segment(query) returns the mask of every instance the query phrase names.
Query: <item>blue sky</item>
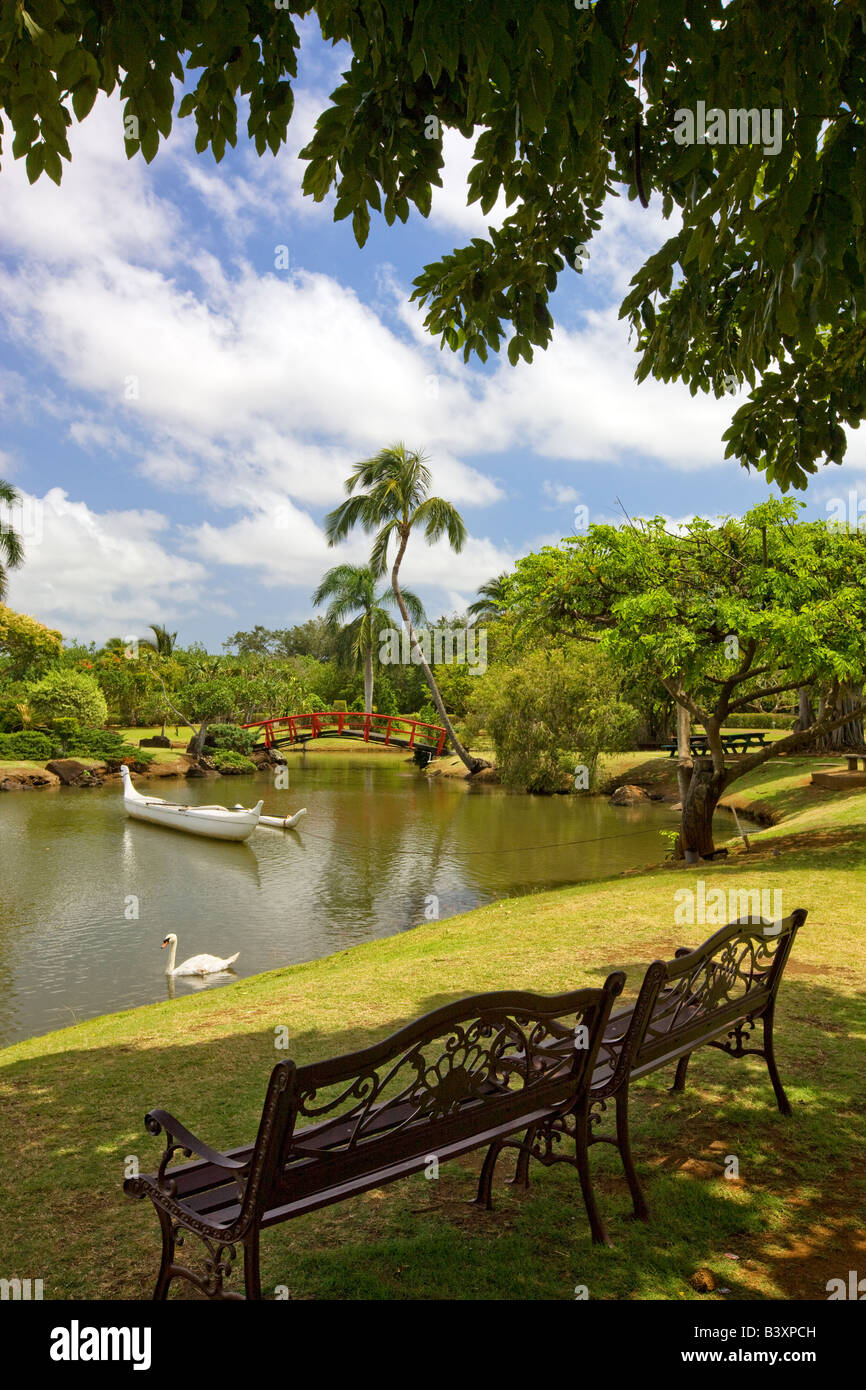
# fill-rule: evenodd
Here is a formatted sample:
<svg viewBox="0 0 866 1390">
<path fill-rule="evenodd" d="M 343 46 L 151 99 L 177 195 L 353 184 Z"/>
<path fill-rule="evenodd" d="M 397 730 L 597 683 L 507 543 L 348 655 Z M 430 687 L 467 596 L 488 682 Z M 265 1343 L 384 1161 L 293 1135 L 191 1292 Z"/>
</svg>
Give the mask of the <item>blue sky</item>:
<svg viewBox="0 0 866 1390">
<path fill-rule="evenodd" d="M 403 570 L 433 616 L 465 605 L 478 586 L 528 550 L 572 533 L 575 505 L 586 506 L 591 521 L 663 513 L 676 520 L 698 513 L 740 512 L 769 494 L 763 479 L 724 459 L 721 438 L 738 398 L 693 397 L 680 385 L 632 381 L 636 359 L 617 308 L 633 271 L 669 234 L 655 197 L 648 209 L 614 198 L 583 274 L 565 273 L 552 305 L 557 327 L 551 349 L 512 369 L 504 355 L 482 367 L 440 350 L 407 300 L 417 271 L 503 217 L 499 207 L 486 219 L 464 202 L 472 144 L 447 132 L 445 187 L 435 195 L 431 217 L 388 228 L 375 214 L 367 246 L 357 248 L 348 222 L 332 223 L 332 200 L 316 205 L 300 193 L 304 165 L 296 158 L 346 61 L 307 24 L 289 147 L 259 159 L 243 133 L 222 164 L 193 152 L 194 124 L 179 122 L 152 165 L 124 156 L 120 102 L 104 98 L 70 135 L 73 158 L 59 190 L 45 179 L 29 188 L 21 162 L 6 161 L 0 176 L 0 473 L 24 493 L 25 567 L 10 578 L 9 603 L 82 640 L 134 635 L 156 621 L 215 650 L 237 628 L 285 626 L 310 616 L 310 595 L 325 569 L 341 559 L 364 560 L 369 542 L 360 534 L 335 552 L 324 543 L 321 519 L 339 500 L 351 463 L 398 439 L 428 451 L 436 489 L 460 507 L 471 536 L 461 556 L 413 539 Z M 866 449 L 854 433 L 845 467 L 823 469 L 805 497 L 814 516 L 863 483 Z"/>
</svg>

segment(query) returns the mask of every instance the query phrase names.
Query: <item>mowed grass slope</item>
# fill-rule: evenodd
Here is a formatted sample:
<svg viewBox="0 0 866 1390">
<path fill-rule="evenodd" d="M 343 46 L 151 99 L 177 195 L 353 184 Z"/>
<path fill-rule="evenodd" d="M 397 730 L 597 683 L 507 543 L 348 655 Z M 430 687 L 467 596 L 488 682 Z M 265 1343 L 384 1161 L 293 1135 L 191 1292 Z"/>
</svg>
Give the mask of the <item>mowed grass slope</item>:
<svg viewBox="0 0 866 1390">
<path fill-rule="evenodd" d="M 419 1014 L 466 993 L 511 986 L 550 992 L 600 982 L 612 968 L 626 967 L 632 996 L 649 961 L 705 939 L 715 924 L 676 925 L 676 892 L 702 878 L 709 888 L 780 890 L 785 913 L 800 905 L 810 910 L 782 984 L 777 1015 L 777 1057 L 795 1112 L 791 1121 L 778 1115 L 762 1059 L 732 1060 L 707 1048 L 693 1059 L 685 1095 L 668 1093 L 672 1075 L 658 1074 L 632 1090 L 632 1139 L 655 1218 L 650 1225 L 634 1224 L 615 1152 L 600 1144 L 592 1153 L 600 1202 L 615 1247 L 592 1248 L 575 1173 L 571 1168 L 535 1169 L 528 1194 L 505 1186 L 513 1158 L 500 1162 L 493 1213 L 469 1207 L 481 1158 L 442 1167 L 438 1182 L 419 1176 L 267 1232 L 262 1242 L 265 1293 L 283 1284 L 295 1298 L 573 1298 L 576 1285 L 587 1285 L 590 1298 L 825 1298 L 827 1280 L 866 1266 L 866 1123 L 863 1100 L 866 1065 L 866 957 L 862 905 L 866 898 L 866 794 L 812 796 L 792 766 L 777 787 L 767 775 L 748 794 L 799 805 L 798 812 L 725 861 L 689 868 L 671 866 L 497 903 L 453 919 L 204 993 L 114 1015 L 22 1043 L 0 1053 L 0 1204 L 8 1276 L 43 1277 L 46 1298 L 148 1298 L 158 1262 L 158 1227 L 151 1205 L 123 1197 L 124 1165 L 135 1155 L 146 1172 L 155 1168 L 162 1145 L 143 1130 L 142 1116 L 154 1104 L 169 1109 L 208 1143 L 222 1148 L 253 1139 L 270 1068 L 288 1055 L 301 1062 L 365 1046 Z M 699 1296 L 687 1281 L 698 1267 L 714 1272 L 718 1292 Z M 290 1051 L 275 1050 L 275 1028 L 289 1031 Z M 182 1282 L 171 1296 L 196 1296 Z"/>
</svg>

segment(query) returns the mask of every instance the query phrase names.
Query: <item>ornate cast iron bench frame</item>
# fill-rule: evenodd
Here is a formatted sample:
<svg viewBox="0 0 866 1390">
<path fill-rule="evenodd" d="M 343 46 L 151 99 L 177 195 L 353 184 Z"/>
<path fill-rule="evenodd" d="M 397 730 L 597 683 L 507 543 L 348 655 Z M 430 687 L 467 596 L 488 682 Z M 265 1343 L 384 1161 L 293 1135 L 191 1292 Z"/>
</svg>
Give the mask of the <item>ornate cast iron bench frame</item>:
<svg viewBox="0 0 866 1390">
<path fill-rule="evenodd" d="M 637 1219 L 649 1220 L 649 1210 L 632 1157 L 628 1121 L 629 1084 L 671 1063 L 677 1063 L 672 1091 L 683 1092 L 690 1057 L 700 1046 L 710 1046 L 736 1058 L 752 1055 L 764 1057 L 780 1113 L 788 1117 L 793 1113 L 780 1079 L 774 1053 L 773 1030 L 777 991 L 797 933 L 808 913 L 799 908 L 779 923 L 747 918 L 726 925 L 697 949 L 678 948 L 672 961 L 654 961 L 647 970 L 634 1006 L 612 1013 L 598 1054 L 590 1097 L 590 1143 L 611 1143 L 619 1151 Z M 530 1157 L 546 1162 L 555 1161 L 550 1145 L 551 1125 L 530 1128 L 520 1143 L 506 1137 L 493 1142 L 485 1158 L 477 1200 L 489 1203 L 492 1178 L 499 1152 L 509 1146 L 519 1150 L 515 1180 L 528 1187 Z M 568 1041 L 563 1036 L 532 1059 L 532 1066 L 543 1067 L 548 1057 L 564 1056 Z M 616 1136 L 598 1133 L 608 1102 L 615 1101 Z M 761 1047 L 748 1046 L 753 1028 L 760 1021 L 762 1028 Z"/>
<path fill-rule="evenodd" d="M 570 1137 L 574 1155 L 556 1155 L 577 1168 L 593 1241 L 607 1241 L 591 1185 L 588 1150 L 591 1140 L 590 1089 L 599 1049 L 626 975 L 615 971 L 603 985 L 549 997 L 513 991 L 470 996 L 432 1012 L 371 1047 L 355 1053 L 299 1067 L 285 1060 L 272 1071 L 255 1143 L 223 1153 L 211 1148 L 163 1110 L 149 1111 L 144 1123 L 151 1134 L 166 1133 L 166 1146 L 157 1173 L 125 1180 L 126 1195 L 152 1199 L 162 1231 L 162 1257 L 153 1297 L 163 1300 L 174 1277 L 183 1276 L 211 1298 L 238 1299 L 241 1293 L 223 1289 L 242 1247 L 246 1297 L 260 1299 L 259 1238 L 263 1229 L 425 1169 L 433 1155 L 441 1163 L 482 1147 L 489 1149 L 514 1133 L 550 1134 L 550 1146 Z M 204 1245 L 203 1274 L 175 1258 L 188 1233 Z M 168 1167 L 178 1151 L 198 1161 Z M 489 1206 L 489 1186 L 480 1199 Z"/>
</svg>

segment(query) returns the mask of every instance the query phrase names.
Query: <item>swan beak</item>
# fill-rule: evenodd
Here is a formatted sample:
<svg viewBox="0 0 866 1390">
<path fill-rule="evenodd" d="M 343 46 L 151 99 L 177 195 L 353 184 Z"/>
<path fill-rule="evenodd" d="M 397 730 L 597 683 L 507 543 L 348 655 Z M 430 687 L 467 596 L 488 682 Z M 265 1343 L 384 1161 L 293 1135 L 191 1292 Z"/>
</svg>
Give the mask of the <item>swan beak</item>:
<svg viewBox="0 0 866 1390">
<path fill-rule="evenodd" d="M 161 949 L 166 947 L 169 943 L 168 942 L 168 938 L 161 943 Z"/>
</svg>

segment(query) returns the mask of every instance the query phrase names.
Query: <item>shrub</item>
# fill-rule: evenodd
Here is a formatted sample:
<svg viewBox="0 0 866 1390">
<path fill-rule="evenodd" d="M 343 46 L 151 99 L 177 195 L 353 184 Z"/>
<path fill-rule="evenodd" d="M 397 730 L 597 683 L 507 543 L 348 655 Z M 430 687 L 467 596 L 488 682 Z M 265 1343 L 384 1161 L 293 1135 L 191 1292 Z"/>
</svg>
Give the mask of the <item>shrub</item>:
<svg viewBox="0 0 866 1390">
<path fill-rule="evenodd" d="M 725 728 L 753 729 L 757 730 L 773 728 L 791 731 L 793 727 L 794 715 L 760 713 L 737 713 L 729 716 L 725 721 Z"/>
<path fill-rule="evenodd" d="M 209 726 L 205 742 L 207 747 L 231 752 L 243 755 L 248 754 L 252 748 L 258 735 L 258 731 L 245 729 L 238 725 L 232 724 L 214 724 Z"/>
<path fill-rule="evenodd" d="M 252 773 L 256 771 L 256 767 L 248 758 L 237 752 L 229 750 L 217 749 L 212 755 L 215 766 L 220 773 L 235 773 L 248 772 Z"/>
<path fill-rule="evenodd" d="M 396 697 L 393 688 L 385 676 L 380 674 L 376 680 L 374 688 L 374 697 L 375 707 L 378 712 L 388 715 L 394 715 L 400 712 Z"/>
<path fill-rule="evenodd" d="M 54 756 L 57 748 L 57 743 L 48 735 L 34 731 L 22 731 L 0 735 L 0 760 L 7 761 L 21 760 L 26 761 L 46 762 Z"/>
<path fill-rule="evenodd" d="M 315 692 L 307 692 L 299 701 L 300 706 L 297 712 L 302 713 L 318 713 L 327 711 L 329 707 Z"/>
<path fill-rule="evenodd" d="M 156 755 L 148 750 L 142 750 L 124 741 L 120 735 L 110 730 L 94 729 L 85 729 L 73 734 L 66 743 L 66 755 L 72 757 L 82 757 L 98 759 L 105 762 L 109 768 L 117 768 L 123 762 L 131 761 L 138 765 L 147 766 Z"/>
<path fill-rule="evenodd" d="M 502 784 L 521 790 L 549 793 L 570 787 L 570 775 L 576 759 L 588 769 L 588 787 L 594 787 L 600 753 L 631 747 L 636 721 L 636 711 L 620 698 L 617 676 L 612 664 L 600 653 L 574 642 L 560 649 L 531 651 L 513 666 L 491 669 L 480 679 L 472 706 L 476 723 L 487 728 L 494 744 Z"/>
<path fill-rule="evenodd" d="M 4 688 L 0 700 L 0 733 L 10 733 L 19 731 L 25 728 L 25 714 L 27 710 L 25 689 L 23 683 L 4 683 Z"/>
<path fill-rule="evenodd" d="M 28 686 L 28 698 L 34 721 L 38 723 L 49 723 L 56 719 L 74 719 L 82 726 L 98 726 L 106 723 L 108 712 L 105 698 L 96 680 L 85 672 L 60 668 L 49 671 L 40 681 Z"/>
<path fill-rule="evenodd" d="M 78 721 L 72 718 L 62 717 L 51 721 L 51 732 L 59 741 L 61 751 L 66 755 L 70 741 L 79 730 Z"/>
</svg>

